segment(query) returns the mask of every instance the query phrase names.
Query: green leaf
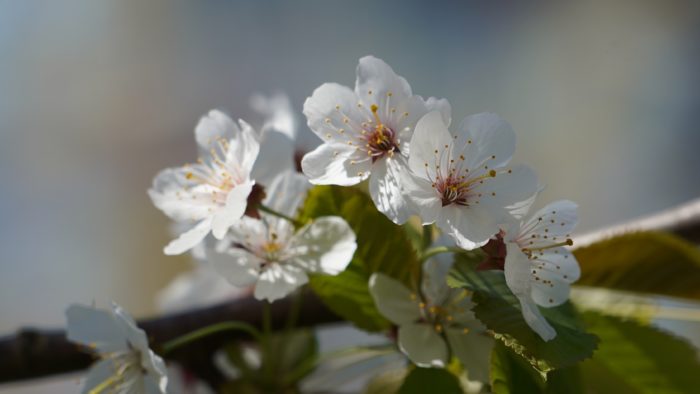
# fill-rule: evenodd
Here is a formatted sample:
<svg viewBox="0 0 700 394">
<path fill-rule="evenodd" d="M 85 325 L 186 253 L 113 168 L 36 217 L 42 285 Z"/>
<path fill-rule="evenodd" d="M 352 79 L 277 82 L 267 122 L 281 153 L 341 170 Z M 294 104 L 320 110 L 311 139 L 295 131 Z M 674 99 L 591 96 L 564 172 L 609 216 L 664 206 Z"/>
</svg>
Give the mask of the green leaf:
<svg viewBox="0 0 700 394">
<path fill-rule="evenodd" d="M 599 349 L 591 360 L 585 361 L 581 366 L 587 390 L 594 393 L 652 393 L 656 394 L 675 393 L 696 393 L 700 384 L 700 363 L 695 349 L 686 341 L 651 327 L 641 325 L 632 321 L 626 321 L 592 312 L 583 313 L 585 321 L 591 330 L 601 337 L 601 341 Z"/>
<path fill-rule="evenodd" d="M 420 394 L 429 393 L 452 394 L 462 394 L 463 391 L 457 377 L 451 373 L 444 369 L 434 368 L 414 368 L 408 375 L 401 386 L 398 392 L 400 394 Z"/>
<path fill-rule="evenodd" d="M 700 250 L 694 245 L 674 235 L 657 232 L 639 232 L 617 236 L 573 251 L 579 263 L 582 273 L 578 285 L 596 286 L 628 291 L 652 293 L 670 296 L 700 299 Z"/>
<path fill-rule="evenodd" d="M 353 229 L 357 237 L 358 248 L 351 263 L 346 271 L 337 276 L 313 276 L 310 281 L 311 287 L 327 306 L 338 315 L 367 331 L 382 331 L 391 325 L 377 310 L 368 289 L 369 278 L 373 272 L 382 272 L 406 284 L 410 283 L 411 272 L 416 272 L 419 266 L 415 251 L 404 230 L 393 223 L 377 210 L 368 195 L 355 188 L 331 186 L 317 186 L 310 191 L 299 218 L 303 221 L 323 216 L 342 216 Z"/>
<path fill-rule="evenodd" d="M 494 394 L 533 393 L 542 393 L 545 382 L 542 378 L 533 374 L 533 369 L 520 357 L 516 355 L 502 343 L 497 343 L 494 347 L 491 355 L 490 378 L 491 388 Z"/>
<path fill-rule="evenodd" d="M 572 394 L 584 394 L 580 372 L 578 366 L 553 371 L 547 374 L 546 381 L 521 357 L 501 343 L 494 347 L 491 358 L 490 381 L 493 393 L 498 394 L 532 393 L 549 394 L 563 393 Z"/>
<path fill-rule="evenodd" d="M 476 304 L 473 310 L 477 318 L 483 322 L 487 327 L 495 332 L 495 337 L 530 362 L 532 366 L 545 373 L 557 368 L 565 368 L 591 356 L 596 347 L 597 337 L 586 332 L 578 320 L 573 306 L 569 303 L 553 308 L 540 308 L 542 313 L 556 331 L 558 336 L 549 341 L 542 340 L 527 324 L 522 316 L 519 302 L 508 288 L 502 271 L 474 271 L 474 264 L 457 257 L 455 263 L 448 279 L 448 286 L 468 289 L 474 293 L 473 300 Z"/>
</svg>

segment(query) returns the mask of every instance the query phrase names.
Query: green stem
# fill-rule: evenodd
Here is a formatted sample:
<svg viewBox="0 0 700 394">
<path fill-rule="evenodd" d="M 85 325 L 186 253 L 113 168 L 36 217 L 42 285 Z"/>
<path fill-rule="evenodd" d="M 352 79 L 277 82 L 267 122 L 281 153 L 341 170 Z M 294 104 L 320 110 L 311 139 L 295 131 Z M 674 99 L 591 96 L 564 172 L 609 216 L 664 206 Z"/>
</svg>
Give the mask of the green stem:
<svg viewBox="0 0 700 394">
<path fill-rule="evenodd" d="M 420 263 L 424 262 L 433 256 L 445 253 L 469 253 L 466 250 L 456 247 L 437 246 L 426 250 L 423 253 L 420 257 Z"/>
<path fill-rule="evenodd" d="M 203 338 L 210 335 L 226 331 L 242 331 L 247 333 L 259 341 L 261 338 L 259 331 L 254 327 L 247 323 L 234 321 L 232 322 L 224 322 L 216 324 L 199 329 L 167 342 L 162 347 L 162 353 L 167 354 L 180 347 Z"/>
<path fill-rule="evenodd" d="M 259 204 L 258 207 L 259 210 L 288 221 L 292 223 L 297 227 L 299 227 L 303 225 L 303 223 L 291 217 L 276 211 L 262 204 Z"/>
<path fill-rule="evenodd" d="M 429 248 L 433 241 L 433 226 L 431 225 L 426 225 L 422 227 L 423 233 L 422 239 L 421 250 L 423 252 Z"/>
</svg>

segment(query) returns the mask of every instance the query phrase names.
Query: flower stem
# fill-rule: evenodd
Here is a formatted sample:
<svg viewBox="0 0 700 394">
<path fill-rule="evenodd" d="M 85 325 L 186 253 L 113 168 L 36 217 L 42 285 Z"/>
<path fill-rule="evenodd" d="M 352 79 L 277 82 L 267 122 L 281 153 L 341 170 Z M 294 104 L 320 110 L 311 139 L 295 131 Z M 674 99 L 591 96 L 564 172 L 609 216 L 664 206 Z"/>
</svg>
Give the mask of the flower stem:
<svg viewBox="0 0 700 394">
<path fill-rule="evenodd" d="M 253 326 L 247 323 L 235 321 L 225 322 L 216 324 L 199 329 L 167 342 L 162 347 L 162 353 L 167 354 L 175 350 L 180 347 L 203 338 L 210 335 L 226 331 L 242 331 L 248 333 L 258 341 L 262 338 L 260 332 Z"/>
<path fill-rule="evenodd" d="M 262 204 L 259 204 L 258 207 L 259 210 L 267 213 L 274 216 L 281 218 L 290 222 L 294 224 L 295 226 L 300 227 L 304 224 L 303 223 L 291 217 L 276 211 Z"/>
<path fill-rule="evenodd" d="M 445 253 L 468 253 L 469 251 L 456 247 L 437 246 L 426 250 L 423 253 L 420 257 L 420 263 L 424 262 L 433 256 Z"/>
</svg>

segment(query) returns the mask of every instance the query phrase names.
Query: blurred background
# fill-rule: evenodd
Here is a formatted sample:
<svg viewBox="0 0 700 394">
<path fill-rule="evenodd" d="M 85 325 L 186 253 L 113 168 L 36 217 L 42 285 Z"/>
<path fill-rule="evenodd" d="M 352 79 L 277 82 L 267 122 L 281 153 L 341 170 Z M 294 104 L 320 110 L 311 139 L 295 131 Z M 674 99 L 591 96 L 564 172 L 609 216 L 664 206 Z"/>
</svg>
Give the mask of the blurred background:
<svg viewBox="0 0 700 394">
<path fill-rule="evenodd" d="M 0 1 L 0 222 L 0 333 L 9 333 L 21 326 L 56 326 L 64 324 L 64 310 L 70 302 L 106 304 L 114 299 L 138 317 L 155 313 L 154 295 L 179 273 L 190 268 L 188 256 L 165 257 L 161 249 L 170 239 L 166 217 L 152 206 L 145 192 L 157 170 L 193 160 L 197 155 L 192 132 L 198 118 L 211 108 L 222 108 L 235 117 L 254 117 L 248 102 L 253 93 L 286 92 L 299 112 L 304 100 L 320 83 L 331 81 L 353 86 L 357 60 L 368 53 L 382 58 L 409 81 L 417 94 L 449 98 L 455 124 L 468 114 L 485 111 L 497 112 L 511 122 L 520 138 L 515 160 L 533 165 L 546 187 L 538 206 L 559 197 L 580 202 L 580 231 L 591 230 L 666 208 L 700 195 L 700 130 L 696 124 L 700 106 L 700 3 L 692 1 L 633 1 L 521 2 L 499 5 L 494 2 L 320 1 Z M 76 381 L 51 381 L 0 387 L 0 393 L 78 392 Z M 312 147 L 316 142 L 301 118 L 302 145 Z"/>
</svg>

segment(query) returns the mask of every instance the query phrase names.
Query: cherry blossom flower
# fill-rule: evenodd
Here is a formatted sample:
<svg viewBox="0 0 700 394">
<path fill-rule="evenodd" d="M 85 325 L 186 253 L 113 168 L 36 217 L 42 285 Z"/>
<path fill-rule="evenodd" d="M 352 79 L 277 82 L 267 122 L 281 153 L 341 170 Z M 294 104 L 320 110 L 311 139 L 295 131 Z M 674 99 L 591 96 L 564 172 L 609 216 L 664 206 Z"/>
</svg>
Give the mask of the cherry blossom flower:
<svg viewBox="0 0 700 394">
<path fill-rule="evenodd" d="M 485 113 L 469 116 L 463 120 L 454 135 L 449 132 L 441 114 L 437 112 L 431 112 L 423 117 L 418 123 L 411 141 L 411 153 L 409 157 L 410 172 L 403 173 L 403 183 L 407 194 L 416 206 L 424 224 L 436 223 L 443 231 L 452 236 L 460 247 L 470 250 L 484 245 L 499 229 L 499 225 L 513 221 L 524 212 L 523 207 L 531 204 L 538 187 L 536 174 L 527 166 L 507 166 L 515 150 L 515 134 L 509 125 L 495 114 Z"/>
<path fill-rule="evenodd" d="M 67 336 L 69 340 L 93 349 L 101 359 L 90 369 L 82 392 L 91 394 L 104 393 L 119 393 L 123 394 L 140 393 L 166 393 L 167 380 L 167 371 L 164 361 L 149 348 L 145 332 L 137 327 L 133 319 L 117 304 L 113 304 L 111 310 L 102 310 L 86 306 L 74 304 L 67 309 L 66 314 L 68 323 Z"/>
<path fill-rule="evenodd" d="M 246 210 L 248 197 L 255 183 L 249 176 L 259 151 L 259 145 L 254 131 L 248 124 L 241 120 L 236 124 L 225 114 L 215 109 L 200 120 L 195 130 L 195 137 L 203 156 L 196 164 L 186 165 L 182 167 L 165 169 L 156 176 L 149 194 L 154 204 L 174 221 L 195 223 L 192 227 L 165 247 L 164 252 L 170 255 L 183 253 L 200 243 L 210 232 L 218 239 L 222 239 L 230 226 L 241 218 Z"/>
<path fill-rule="evenodd" d="M 371 197 L 379 210 L 396 223 L 404 223 L 412 212 L 402 192 L 399 175 L 406 168 L 406 159 L 409 154 L 409 143 L 417 120 L 432 110 L 439 110 L 444 123 L 449 124 L 451 110 L 447 100 L 431 98 L 425 100 L 413 94 L 410 86 L 404 78 L 399 76 L 382 60 L 367 55 L 359 60 L 355 90 L 333 83 L 326 83 L 317 88 L 305 102 L 303 111 L 307 118 L 310 129 L 325 142 L 303 157 L 302 169 L 313 184 L 332 184 L 344 186 L 354 185 L 368 178 Z"/>
<path fill-rule="evenodd" d="M 574 256 L 565 246 L 572 245 L 570 234 L 577 222 L 577 205 L 571 201 L 561 200 L 549 204 L 526 220 L 510 226 L 503 236 L 507 249 L 504 271 L 507 284 L 521 304 L 523 315 L 528 325 L 546 341 L 553 339 L 556 335 L 555 331 L 542 315 L 536 306 L 549 307 L 560 305 L 569 298 L 570 285 L 580 277 L 580 268 Z"/>
<path fill-rule="evenodd" d="M 446 277 L 452 265 L 451 261 L 433 259 L 425 262 L 421 293 L 412 291 L 396 280 L 381 273 L 375 273 L 370 277 L 369 288 L 376 305 L 382 315 L 398 326 L 398 348 L 415 364 L 421 367 L 445 367 L 449 362 L 448 356 L 450 352 L 459 359 L 468 371 L 470 379 L 484 382 L 488 381 L 488 361 L 493 342 L 485 333 L 487 329 L 476 319 L 471 311 L 472 303 L 466 290 L 449 288 L 446 283 Z"/>
<path fill-rule="evenodd" d="M 331 275 L 336 275 L 343 271 L 351 260 L 356 248 L 355 235 L 345 221 L 339 217 L 322 217 L 296 231 L 289 221 L 275 217 L 265 215 L 261 220 L 245 217 L 231 228 L 229 237 L 219 250 L 219 256 L 211 257 L 215 267 L 233 286 L 247 286 L 255 284 L 254 296 L 258 299 L 266 299 L 271 302 L 284 297 L 309 281 L 307 273 L 321 273 Z"/>
</svg>

